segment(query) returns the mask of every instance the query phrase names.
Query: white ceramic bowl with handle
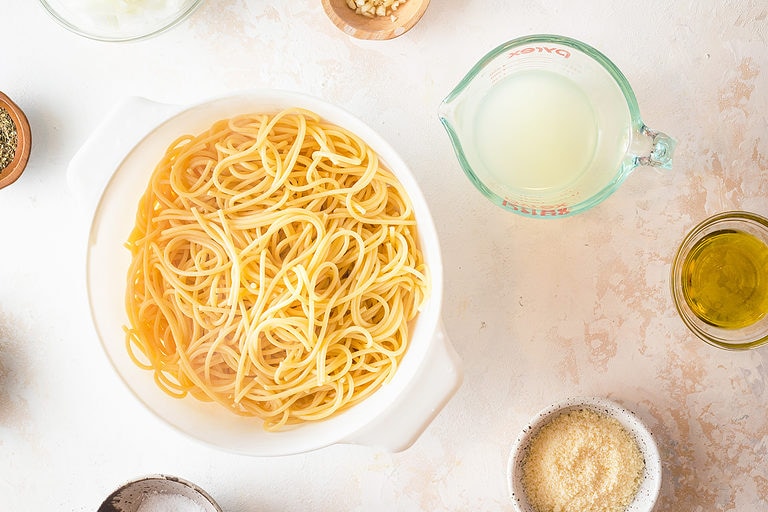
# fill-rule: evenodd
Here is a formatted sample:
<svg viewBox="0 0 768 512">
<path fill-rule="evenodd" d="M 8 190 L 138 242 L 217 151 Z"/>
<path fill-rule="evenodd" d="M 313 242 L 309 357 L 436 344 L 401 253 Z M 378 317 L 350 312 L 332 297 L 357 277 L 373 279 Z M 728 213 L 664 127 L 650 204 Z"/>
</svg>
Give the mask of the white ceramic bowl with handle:
<svg viewBox="0 0 768 512">
<path fill-rule="evenodd" d="M 155 415 L 189 436 L 228 451 L 257 456 L 277 456 L 304 452 L 339 443 L 361 444 L 398 452 L 409 447 L 428 426 L 459 386 L 462 378 L 459 361 L 445 333 L 441 320 L 443 270 L 436 230 L 425 200 L 408 166 L 385 140 L 360 120 L 343 109 L 311 96 L 284 91 L 256 90 L 216 98 L 188 107 L 161 104 L 138 98 L 127 98 L 113 110 L 71 161 L 68 171 L 68 183 L 92 220 L 87 249 L 86 281 L 93 322 L 107 355 L 117 372 L 131 390 Z M 309 423 L 279 432 L 265 432 L 260 419 L 238 417 L 219 405 L 201 402 L 191 397 L 172 399 L 155 385 L 151 372 L 138 368 L 127 355 L 123 326 L 128 324 L 125 309 L 125 283 L 131 254 L 123 246 L 134 224 L 136 208 L 155 166 L 170 143 L 180 135 L 201 133 L 217 120 L 249 112 L 275 112 L 289 107 L 301 107 L 313 111 L 325 119 L 354 132 L 369 144 L 405 187 L 414 207 L 420 244 L 432 278 L 431 295 L 412 326 L 408 349 L 391 381 L 361 403 L 324 421 Z"/>
</svg>

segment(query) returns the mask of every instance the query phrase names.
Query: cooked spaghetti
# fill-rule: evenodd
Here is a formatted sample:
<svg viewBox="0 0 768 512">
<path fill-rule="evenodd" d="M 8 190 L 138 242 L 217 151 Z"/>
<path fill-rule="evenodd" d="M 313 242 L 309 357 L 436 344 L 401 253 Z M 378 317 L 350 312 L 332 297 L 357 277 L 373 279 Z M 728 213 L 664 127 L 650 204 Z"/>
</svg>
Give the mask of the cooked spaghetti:
<svg viewBox="0 0 768 512">
<path fill-rule="evenodd" d="M 429 275 L 417 241 L 415 215 L 402 183 L 380 163 L 375 152 L 359 137 L 303 109 L 291 109 L 275 114 L 244 115 L 217 122 L 198 136 L 184 135 L 172 143 L 154 171 L 138 207 L 135 226 L 126 244 L 132 255 L 128 276 L 126 302 L 129 324 L 126 328 L 128 353 L 137 365 L 153 372 L 157 385 L 171 396 L 218 402 L 237 414 L 261 418 L 267 430 L 277 430 L 285 425 L 324 419 L 365 399 L 392 377 L 407 347 L 409 325 L 429 294 Z"/>
</svg>

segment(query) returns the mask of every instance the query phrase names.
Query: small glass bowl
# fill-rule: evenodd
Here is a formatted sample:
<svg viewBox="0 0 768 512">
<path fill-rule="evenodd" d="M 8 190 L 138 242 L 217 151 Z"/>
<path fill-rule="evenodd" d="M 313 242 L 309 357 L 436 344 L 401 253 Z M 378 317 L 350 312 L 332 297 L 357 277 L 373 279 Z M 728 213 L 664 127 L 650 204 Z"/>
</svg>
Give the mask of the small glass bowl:
<svg viewBox="0 0 768 512">
<path fill-rule="evenodd" d="M 40 0 L 43 7 L 64 27 L 81 36 L 100 41 L 115 42 L 137 41 L 157 35 L 177 25 L 193 12 L 202 4 L 204 0 L 150 0 L 127 2 L 123 0 Z"/>
<path fill-rule="evenodd" d="M 692 229 L 683 240 L 674 258 L 671 268 L 671 292 L 677 310 L 682 320 L 695 335 L 711 345 L 728 350 L 743 350 L 755 348 L 768 342 L 768 311 L 758 320 L 750 325 L 740 328 L 724 328 L 704 321 L 695 314 L 685 297 L 683 270 L 686 259 L 699 242 L 706 236 L 720 231 L 741 232 L 749 233 L 768 245 L 768 219 L 753 213 L 737 211 L 727 211 L 707 218 Z M 768 271 L 763 270 L 761 279 L 768 282 Z"/>
<path fill-rule="evenodd" d="M 609 399 L 600 397 L 572 397 L 551 405 L 537 413 L 518 436 L 509 455 L 507 471 L 507 479 L 510 498 L 516 512 L 536 512 L 528 499 L 523 482 L 523 465 L 535 437 L 541 429 L 557 417 L 572 411 L 588 409 L 617 420 L 636 442 L 644 460 L 644 470 L 637 492 L 625 512 L 652 512 L 659 494 L 662 478 L 662 469 L 660 456 L 657 445 L 652 434 L 635 414 Z"/>
</svg>

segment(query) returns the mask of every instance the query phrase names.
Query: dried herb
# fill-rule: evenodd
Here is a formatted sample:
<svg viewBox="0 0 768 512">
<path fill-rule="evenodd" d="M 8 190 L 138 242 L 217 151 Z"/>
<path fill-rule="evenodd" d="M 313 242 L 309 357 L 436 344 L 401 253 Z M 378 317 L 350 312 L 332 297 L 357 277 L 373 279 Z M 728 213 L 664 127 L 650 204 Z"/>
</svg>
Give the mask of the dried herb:
<svg viewBox="0 0 768 512">
<path fill-rule="evenodd" d="M 8 111 L 0 106 L 0 173 L 9 165 L 14 158 L 18 143 L 17 129 L 15 124 Z"/>
</svg>

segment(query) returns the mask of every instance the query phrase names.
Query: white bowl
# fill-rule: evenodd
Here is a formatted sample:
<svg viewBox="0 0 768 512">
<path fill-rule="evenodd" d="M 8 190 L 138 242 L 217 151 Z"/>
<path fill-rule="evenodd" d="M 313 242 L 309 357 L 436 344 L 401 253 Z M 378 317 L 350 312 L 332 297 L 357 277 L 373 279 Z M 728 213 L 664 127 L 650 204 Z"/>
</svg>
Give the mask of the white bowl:
<svg viewBox="0 0 768 512">
<path fill-rule="evenodd" d="M 651 433 L 638 418 L 635 414 L 608 399 L 597 397 L 574 397 L 554 404 L 540 411 L 521 432 L 515 441 L 508 460 L 507 477 L 510 496 L 517 512 L 537 512 L 528 501 L 522 481 L 522 466 L 528 452 L 531 442 L 540 429 L 561 414 L 587 408 L 614 418 L 626 429 L 636 442 L 644 459 L 645 467 L 637 494 L 625 512 L 650 512 L 653 508 L 659 493 L 662 475 L 661 463 L 657 445 Z"/>
<path fill-rule="evenodd" d="M 76 34 L 96 40 L 118 42 L 139 40 L 154 36 L 169 29 L 182 21 L 201 5 L 203 0 L 145 0 L 128 3 L 122 0 L 39 0 L 43 6 L 53 18 L 63 26 Z"/>
<path fill-rule="evenodd" d="M 187 108 L 160 104 L 137 98 L 129 98 L 115 108 L 73 159 L 68 170 L 68 183 L 86 209 L 93 212 L 87 252 L 87 288 L 94 324 L 103 346 L 115 369 L 133 393 L 158 417 L 192 437 L 222 449 L 250 455 L 271 456 L 304 452 L 337 443 L 355 443 L 399 451 L 411 445 L 443 407 L 462 381 L 459 361 L 443 329 L 440 315 L 443 289 L 443 270 L 436 230 L 425 200 L 408 166 L 382 137 L 345 110 L 314 97 L 282 91 L 259 90 L 220 97 Z M 124 293 L 130 255 L 123 245 L 134 224 L 136 208 L 155 166 L 170 143 L 182 134 L 202 132 L 218 120 L 249 112 L 275 112 L 289 107 L 302 107 L 313 111 L 325 119 L 357 134 L 371 146 L 404 186 L 414 206 L 420 244 L 431 275 L 432 292 L 411 328 L 410 344 L 393 379 L 361 403 L 324 421 L 304 424 L 281 432 L 265 432 L 260 419 L 240 417 L 213 403 L 203 403 L 191 397 L 173 399 L 156 387 L 151 373 L 137 367 L 128 357 L 122 325 L 127 325 Z"/>
</svg>

